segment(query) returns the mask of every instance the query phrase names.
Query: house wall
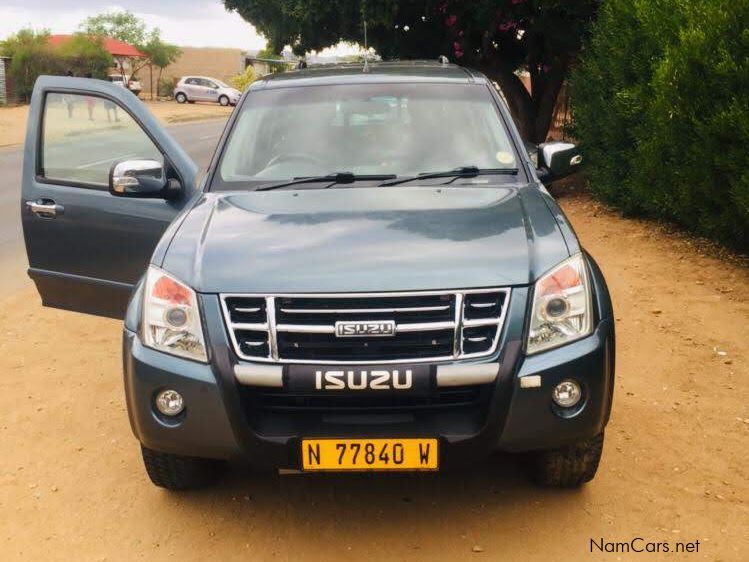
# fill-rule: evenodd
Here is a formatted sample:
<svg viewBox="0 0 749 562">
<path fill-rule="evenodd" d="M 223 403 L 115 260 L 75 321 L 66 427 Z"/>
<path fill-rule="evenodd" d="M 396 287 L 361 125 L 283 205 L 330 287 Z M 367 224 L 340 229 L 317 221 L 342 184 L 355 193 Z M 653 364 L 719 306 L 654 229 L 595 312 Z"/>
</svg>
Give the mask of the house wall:
<svg viewBox="0 0 749 562">
<path fill-rule="evenodd" d="M 211 48 L 181 47 L 182 52 L 177 61 L 165 69 L 162 74 L 162 78 L 170 79 L 175 84 L 183 75 L 199 75 L 213 77 L 223 81 L 227 81 L 244 70 L 244 58 L 242 50 L 227 48 Z M 144 91 L 141 97 L 150 98 L 151 86 L 149 68 L 145 67 L 137 73 Z M 153 67 L 154 96 L 156 92 L 156 84 L 158 77 L 158 69 Z"/>
</svg>

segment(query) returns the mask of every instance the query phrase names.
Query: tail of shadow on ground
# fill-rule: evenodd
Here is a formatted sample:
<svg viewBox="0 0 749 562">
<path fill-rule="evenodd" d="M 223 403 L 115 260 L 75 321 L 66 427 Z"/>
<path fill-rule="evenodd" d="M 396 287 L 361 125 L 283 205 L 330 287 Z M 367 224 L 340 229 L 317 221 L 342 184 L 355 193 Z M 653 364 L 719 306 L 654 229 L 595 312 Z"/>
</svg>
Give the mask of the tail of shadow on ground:
<svg viewBox="0 0 749 562">
<path fill-rule="evenodd" d="M 255 516 L 278 516 L 279 506 L 288 516 L 287 510 L 293 510 L 295 518 L 317 520 L 320 524 L 359 519 L 368 514 L 379 520 L 396 514 L 400 524 L 404 523 L 404 513 L 411 512 L 415 518 L 440 516 L 443 522 L 453 513 L 463 518 L 468 510 L 485 508 L 500 516 L 503 506 L 511 509 L 536 505 L 540 509 L 551 507 L 558 502 L 559 506 L 582 505 L 587 499 L 586 489 L 568 490 L 540 488 L 533 484 L 525 470 L 524 456 L 497 453 L 480 463 L 434 473 L 297 473 L 280 475 L 273 471 L 259 471 L 241 466 L 231 466 L 214 486 L 198 491 L 180 494 L 179 510 L 210 511 L 217 515 L 235 516 L 237 504 L 244 505 Z"/>
</svg>

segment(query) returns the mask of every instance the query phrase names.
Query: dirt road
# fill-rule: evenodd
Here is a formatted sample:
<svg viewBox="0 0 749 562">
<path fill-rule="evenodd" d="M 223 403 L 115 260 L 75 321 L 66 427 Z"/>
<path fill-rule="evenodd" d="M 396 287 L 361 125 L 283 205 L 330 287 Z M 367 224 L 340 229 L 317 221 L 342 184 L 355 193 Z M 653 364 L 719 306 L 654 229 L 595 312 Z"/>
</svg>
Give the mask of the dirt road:
<svg viewBox="0 0 749 562">
<path fill-rule="evenodd" d="M 156 489 L 147 480 L 126 417 L 120 370 L 120 323 L 40 308 L 35 293 L 27 291 L 2 304 L 0 320 L 0 560 L 350 560 L 749 560 L 749 329 L 749 271 L 698 252 L 688 241 L 664 234 L 649 224 L 621 219 L 580 196 L 561 200 L 584 243 L 603 268 L 613 293 L 618 329 L 618 371 L 614 409 L 599 476 L 581 491 L 539 490 L 530 485 L 513 457 L 499 455 L 474 469 L 428 476 L 280 476 L 232 471 L 219 487 L 195 493 L 172 494 Z M 670 544 L 699 540 L 698 552 L 689 554 L 628 554 L 591 551 L 591 540 L 614 542 L 636 539 Z"/>
</svg>

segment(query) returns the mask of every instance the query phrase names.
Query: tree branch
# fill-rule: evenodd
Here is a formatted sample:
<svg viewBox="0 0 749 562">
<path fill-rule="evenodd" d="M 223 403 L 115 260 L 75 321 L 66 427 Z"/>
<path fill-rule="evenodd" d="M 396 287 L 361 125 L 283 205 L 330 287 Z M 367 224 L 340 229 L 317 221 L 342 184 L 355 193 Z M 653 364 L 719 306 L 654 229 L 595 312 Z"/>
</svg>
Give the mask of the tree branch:
<svg viewBox="0 0 749 562">
<path fill-rule="evenodd" d="M 537 143 L 545 142 L 554 113 L 558 96 L 564 82 L 568 67 L 568 61 L 561 61 L 553 64 L 544 82 L 543 90 L 536 99 L 536 92 L 533 92 L 534 101 L 536 102 L 536 110 L 534 118 L 533 131 L 533 141 Z"/>
<path fill-rule="evenodd" d="M 491 79 L 498 83 L 520 132 L 523 139 L 528 140 L 535 134 L 535 112 L 532 99 L 525 85 L 512 69 L 496 59 L 484 65 L 480 66 L 479 70 L 483 72 Z"/>
</svg>

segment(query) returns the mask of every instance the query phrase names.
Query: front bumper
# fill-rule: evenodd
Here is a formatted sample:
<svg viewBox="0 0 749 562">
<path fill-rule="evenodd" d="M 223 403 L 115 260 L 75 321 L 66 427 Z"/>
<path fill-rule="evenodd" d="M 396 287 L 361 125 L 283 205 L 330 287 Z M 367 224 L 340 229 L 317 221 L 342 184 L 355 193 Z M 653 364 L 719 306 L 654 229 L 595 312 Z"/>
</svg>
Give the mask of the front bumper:
<svg viewBox="0 0 749 562">
<path fill-rule="evenodd" d="M 460 408 L 445 407 L 403 408 L 386 411 L 350 410 L 338 413 L 325 410 L 266 409 L 253 389 L 238 383 L 233 370 L 238 361 L 233 353 L 224 327 L 217 296 L 201 295 L 211 359 L 210 364 L 202 364 L 164 354 L 145 347 L 135 332 L 125 329 L 123 348 L 126 394 L 131 424 L 136 437 L 146 446 L 156 450 L 189 456 L 244 460 L 258 466 L 299 469 L 299 441 L 304 437 L 436 437 L 441 439 L 441 467 L 478 459 L 494 450 L 523 451 L 555 447 L 600 433 L 609 419 L 613 387 L 613 361 L 614 329 L 611 317 L 599 318 L 593 335 L 574 343 L 530 357 L 523 355 L 521 343 L 527 303 L 527 289 L 515 290 L 497 355 L 483 362 L 500 362 L 499 374 L 494 382 L 477 388 L 476 401 Z M 551 400 L 551 389 L 564 378 L 575 378 L 584 388 L 584 406 L 572 415 L 556 411 Z M 156 392 L 166 388 L 175 389 L 183 395 L 187 409 L 175 420 L 169 420 L 154 411 L 153 402 Z M 540 387 L 522 388 L 523 378 L 540 376 Z"/>
</svg>

